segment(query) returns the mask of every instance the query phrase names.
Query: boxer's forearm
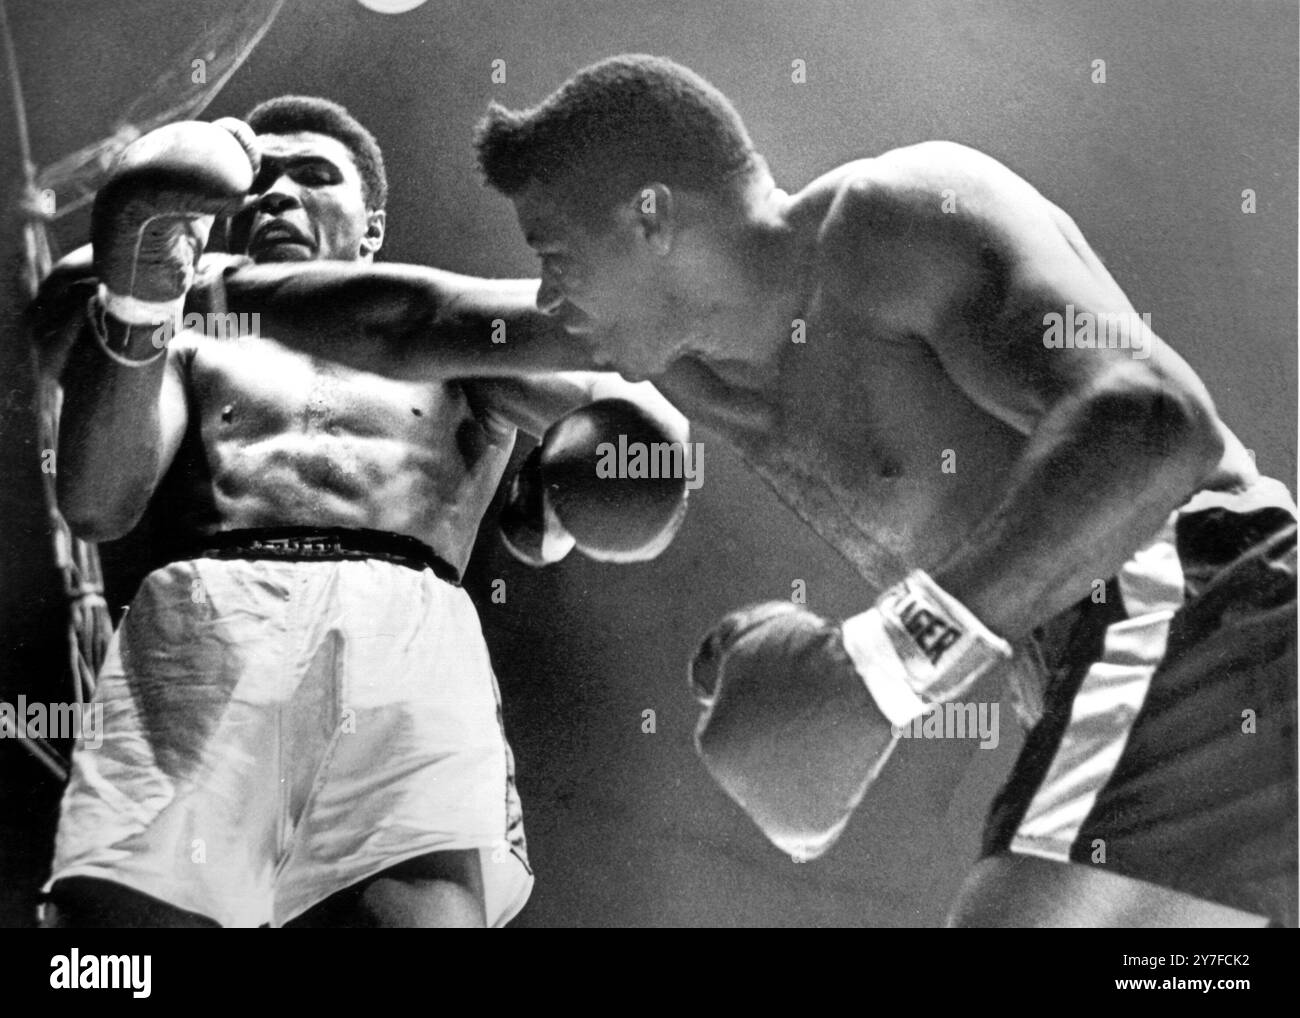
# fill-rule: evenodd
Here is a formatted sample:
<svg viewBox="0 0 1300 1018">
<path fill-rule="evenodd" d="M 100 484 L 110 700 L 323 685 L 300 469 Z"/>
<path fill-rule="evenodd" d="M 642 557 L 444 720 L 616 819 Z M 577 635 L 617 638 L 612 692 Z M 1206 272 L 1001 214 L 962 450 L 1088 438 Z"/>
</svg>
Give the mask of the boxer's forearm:
<svg viewBox="0 0 1300 1018">
<path fill-rule="evenodd" d="M 410 380 L 444 377 L 506 377 L 546 371 L 591 369 L 593 365 L 584 349 L 535 309 L 536 281 L 479 279 L 419 266 L 331 262 L 244 266 L 225 275 L 224 298 L 228 312 L 259 314 L 261 333 L 293 348 L 356 368 Z"/>
<path fill-rule="evenodd" d="M 126 367 L 110 361 L 87 330 L 74 347 L 63 376 L 64 395 L 60 420 L 56 478 L 58 506 L 76 535 L 88 540 L 111 540 L 127 532 L 137 523 L 169 462 L 174 444 L 165 433 L 162 392 L 167 357 L 136 367 Z"/>
<path fill-rule="evenodd" d="M 938 583 L 967 606 L 994 632 L 1013 641 L 1091 593 L 1095 581 L 1112 577 L 1130 556 L 1156 533 L 1169 514 L 1200 486 L 1223 452 L 1212 408 L 1195 393 L 1158 385 L 1154 379 L 1148 385 L 1106 386 L 1085 397 L 1065 400 L 1045 416 L 1031 438 L 1000 507 L 973 533 L 956 555 L 931 572 Z"/>
</svg>

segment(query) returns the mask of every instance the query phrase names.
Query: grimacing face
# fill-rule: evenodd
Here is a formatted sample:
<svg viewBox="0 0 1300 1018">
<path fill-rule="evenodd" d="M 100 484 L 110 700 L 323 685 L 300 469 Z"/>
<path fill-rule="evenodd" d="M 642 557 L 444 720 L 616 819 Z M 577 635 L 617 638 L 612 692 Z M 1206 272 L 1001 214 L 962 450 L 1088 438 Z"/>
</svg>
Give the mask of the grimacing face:
<svg viewBox="0 0 1300 1018">
<path fill-rule="evenodd" d="M 541 281 L 537 299 L 538 310 L 554 317 L 568 333 L 587 345 L 598 366 L 617 370 L 636 381 L 663 369 L 672 336 L 664 313 L 665 295 L 662 291 L 658 268 L 645 245 L 637 242 L 635 228 L 612 214 L 597 224 L 581 219 L 560 202 L 555 186 L 532 183 L 512 197 L 527 242 L 539 256 Z"/>
<path fill-rule="evenodd" d="M 360 175 L 349 149 L 340 140 L 318 133 L 306 131 L 286 134 L 265 134 L 257 136 L 263 159 L 257 185 L 264 188 L 255 203 L 232 223 L 232 248 L 244 250 L 257 263 L 317 260 L 355 260 L 373 255 L 383 241 L 384 212 L 366 209 Z"/>
</svg>

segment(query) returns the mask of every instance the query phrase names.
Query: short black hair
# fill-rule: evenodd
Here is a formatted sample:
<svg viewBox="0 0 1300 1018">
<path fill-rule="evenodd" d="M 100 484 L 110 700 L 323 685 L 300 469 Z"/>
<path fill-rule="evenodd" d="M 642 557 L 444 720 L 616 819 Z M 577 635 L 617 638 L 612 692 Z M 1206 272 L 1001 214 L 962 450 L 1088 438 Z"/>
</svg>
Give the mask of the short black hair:
<svg viewBox="0 0 1300 1018">
<path fill-rule="evenodd" d="M 515 112 L 493 102 L 476 128 L 475 141 L 480 166 L 489 185 L 510 197 L 535 181 L 544 185 L 564 182 L 568 196 L 560 200 L 575 206 L 580 198 L 611 208 L 645 182 L 657 181 L 720 195 L 728 194 L 756 166 L 756 153 L 738 112 L 721 92 L 696 73 L 665 58 L 641 54 L 624 54 L 603 60 L 578 72 L 536 107 Z"/>
<path fill-rule="evenodd" d="M 378 210 L 385 208 L 387 197 L 387 181 L 382 152 L 374 136 L 341 105 L 321 97 L 286 95 L 265 101 L 253 108 L 245 117 L 246 122 L 259 134 L 282 134 L 306 131 L 322 134 L 336 139 L 348 148 L 357 167 L 362 183 L 363 197 L 368 208 Z"/>
</svg>

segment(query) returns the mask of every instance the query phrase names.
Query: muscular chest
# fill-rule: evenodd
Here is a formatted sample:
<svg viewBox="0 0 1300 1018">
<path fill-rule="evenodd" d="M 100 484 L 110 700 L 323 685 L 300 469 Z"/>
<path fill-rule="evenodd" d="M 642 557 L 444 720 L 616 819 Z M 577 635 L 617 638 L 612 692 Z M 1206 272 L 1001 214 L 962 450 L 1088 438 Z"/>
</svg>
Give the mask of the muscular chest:
<svg viewBox="0 0 1300 1018">
<path fill-rule="evenodd" d="M 226 343 L 207 342 L 196 349 L 191 373 L 192 411 L 196 411 L 206 433 L 228 440 L 252 441 L 273 435 L 332 436 L 385 439 L 417 445 L 454 433 L 463 424 L 478 424 L 463 388 L 453 383 L 415 383 L 398 381 L 355 370 L 289 350 L 268 339 L 248 338 Z"/>
<path fill-rule="evenodd" d="M 765 437 L 748 441 L 742 453 L 785 502 L 865 574 L 879 583 L 910 567 L 932 565 L 952 553 L 979 519 L 988 513 L 1023 442 L 1020 435 L 976 406 L 950 379 L 929 347 L 917 338 L 892 336 L 819 301 L 810 308 L 803 343 L 792 343 L 782 359 Z"/>
</svg>

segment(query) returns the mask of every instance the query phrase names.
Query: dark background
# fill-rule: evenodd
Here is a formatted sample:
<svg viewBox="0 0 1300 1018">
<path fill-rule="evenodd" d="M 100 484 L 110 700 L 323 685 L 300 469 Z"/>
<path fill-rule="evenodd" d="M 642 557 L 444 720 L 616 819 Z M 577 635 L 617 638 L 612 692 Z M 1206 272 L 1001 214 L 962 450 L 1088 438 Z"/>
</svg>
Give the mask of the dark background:
<svg viewBox="0 0 1300 1018">
<path fill-rule="evenodd" d="M 491 98 L 516 106 L 537 101 L 579 67 L 620 50 L 671 56 L 704 74 L 735 102 L 780 184 L 792 191 L 841 162 L 926 138 L 958 139 L 999 157 L 1072 214 L 1135 304 L 1204 377 L 1225 419 L 1256 453 L 1261 470 L 1294 485 L 1296 441 L 1297 12 L 1293 2 L 881 2 L 432 0 L 410 14 L 382 17 L 347 0 L 291 0 L 264 41 L 203 116 L 239 115 L 262 98 L 291 91 L 337 99 L 373 130 L 386 151 L 391 187 L 387 257 L 482 275 L 531 275 L 536 271 L 506 202 L 480 185 L 469 140 L 471 126 Z M 862 611 L 876 593 L 801 524 L 706 431 L 705 481 L 676 544 L 655 563 L 615 569 L 576 558 L 540 572 L 521 568 L 498 546 L 490 516 L 466 581 L 479 606 L 502 685 L 508 734 L 514 743 L 537 887 L 516 925 L 936 925 L 977 849 L 982 813 L 1020 743 L 1005 702 L 996 751 L 957 741 L 904 743 L 836 847 L 824 860 L 798 866 L 772 847 L 706 776 L 691 747 L 697 711 L 685 688 L 685 660 L 713 618 L 748 601 L 789 597 L 793 579 L 805 580 L 810 608 L 834 617 Z M 229 7 L 209 0 L 8 0 L 38 166 L 98 139 L 165 68 L 203 56 L 189 43 Z M 0 696 L 64 699 L 62 613 L 39 502 L 38 454 L 24 415 L 5 409 L 0 444 Z M 45 874 L 59 789 L 14 743 L 0 740 L 0 925 L 28 924 L 32 892 Z M 17 257 L 13 210 L 19 171 L 8 95 L 0 117 L 5 273 Z M 9 299 L 1 316 L 0 377 L 5 391 L 27 392 L 25 357 Z M 56 230 L 64 251 L 85 240 L 84 214 Z M 1258 214 L 1242 214 L 1242 189 L 1258 192 Z M 489 602 L 492 579 L 506 580 L 506 604 Z M 791 83 L 793 59 L 807 61 L 807 84 Z M 642 710 L 656 710 L 657 732 L 641 733 Z M 1106 60 L 1106 84 L 1089 79 L 1095 59 Z M 495 59 L 506 61 L 506 83 L 490 80 Z"/>
</svg>

